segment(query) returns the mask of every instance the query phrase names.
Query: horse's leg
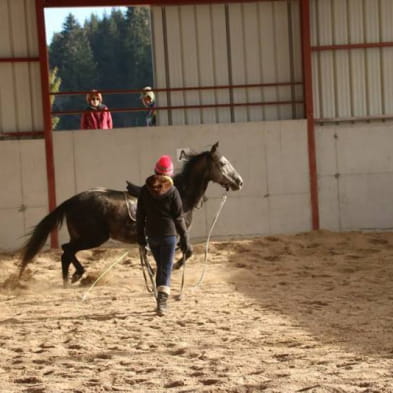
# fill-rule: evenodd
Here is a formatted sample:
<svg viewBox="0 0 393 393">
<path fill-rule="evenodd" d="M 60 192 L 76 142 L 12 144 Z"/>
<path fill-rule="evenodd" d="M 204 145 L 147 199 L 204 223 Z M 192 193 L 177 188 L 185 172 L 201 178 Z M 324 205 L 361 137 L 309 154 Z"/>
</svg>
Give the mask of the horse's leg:
<svg viewBox="0 0 393 393">
<path fill-rule="evenodd" d="M 62 269 L 63 286 L 67 288 L 68 282 L 68 278 L 69 266 L 70 264 L 73 260 L 75 256 L 72 250 L 71 243 L 67 243 L 62 245 L 63 253 L 61 257 Z"/>
<path fill-rule="evenodd" d="M 73 240 L 72 245 L 72 257 L 70 261 L 74 266 L 76 270 L 75 271 L 71 278 L 71 283 L 77 282 L 83 275 L 85 271 L 84 267 L 83 267 L 78 259 L 77 260 L 76 253 L 79 251 L 94 248 L 99 246 L 109 239 L 109 233 L 104 232 L 99 235 L 96 232 L 93 238 Z"/>
</svg>

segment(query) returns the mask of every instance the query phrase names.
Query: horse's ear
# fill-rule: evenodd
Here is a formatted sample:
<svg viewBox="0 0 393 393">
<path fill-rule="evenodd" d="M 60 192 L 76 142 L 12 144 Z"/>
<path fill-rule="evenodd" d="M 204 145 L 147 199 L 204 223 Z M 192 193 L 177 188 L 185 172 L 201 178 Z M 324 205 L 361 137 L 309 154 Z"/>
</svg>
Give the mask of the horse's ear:
<svg viewBox="0 0 393 393">
<path fill-rule="evenodd" d="M 215 153 L 217 151 L 219 144 L 218 140 L 212 147 L 211 149 L 211 153 Z"/>
</svg>

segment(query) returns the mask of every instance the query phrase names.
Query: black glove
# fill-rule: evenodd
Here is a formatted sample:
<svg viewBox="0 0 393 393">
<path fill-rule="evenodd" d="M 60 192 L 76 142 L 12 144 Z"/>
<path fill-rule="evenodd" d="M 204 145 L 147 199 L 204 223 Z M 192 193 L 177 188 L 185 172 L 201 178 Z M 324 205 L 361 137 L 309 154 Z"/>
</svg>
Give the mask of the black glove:
<svg viewBox="0 0 393 393">
<path fill-rule="evenodd" d="M 184 255 L 186 259 L 190 258 L 192 256 L 193 250 L 192 252 L 192 247 L 188 240 L 188 238 L 187 236 L 183 236 L 180 240 L 180 248 Z"/>
</svg>

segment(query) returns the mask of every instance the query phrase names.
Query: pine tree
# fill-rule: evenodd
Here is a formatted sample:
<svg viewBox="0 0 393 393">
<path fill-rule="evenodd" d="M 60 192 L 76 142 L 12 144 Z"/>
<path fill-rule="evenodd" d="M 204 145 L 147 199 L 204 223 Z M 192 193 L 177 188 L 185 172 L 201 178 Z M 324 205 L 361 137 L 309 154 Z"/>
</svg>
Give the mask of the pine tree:
<svg viewBox="0 0 393 393">
<path fill-rule="evenodd" d="M 113 9 L 110 15 L 105 15 L 101 20 L 94 14 L 85 22 L 82 28 L 71 13 L 64 21 L 63 30 L 55 35 L 49 49 L 50 64 L 51 68 L 58 67 L 58 74 L 62 81 L 61 90 L 65 91 L 119 89 L 142 89 L 145 85 L 153 86 L 151 42 L 150 10 L 146 7 L 129 7 L 126 13 L 119 10 Z M 142 107 L 138 94 L 107 94 L 103 93 L 104 103 L 110 108 Z M 112 113 L 115 127 L 144 125 L 145 112 Z M 55 101 L 55 105 L 58 110 L 83 110 L 86 105 L 83 96 L 58 96 Z M 62 115 L 57 129 L 74 129 L 79 128 L 79 116 L 66 116 Z"/>
</svg>

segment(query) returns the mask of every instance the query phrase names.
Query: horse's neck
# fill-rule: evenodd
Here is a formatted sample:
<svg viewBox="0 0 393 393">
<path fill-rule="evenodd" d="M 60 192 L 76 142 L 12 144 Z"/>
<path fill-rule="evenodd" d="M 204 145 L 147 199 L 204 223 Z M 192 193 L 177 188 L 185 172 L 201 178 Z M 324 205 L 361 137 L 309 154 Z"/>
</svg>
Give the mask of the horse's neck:
<svg viewBox="0 0 393 393">
<path fill-rule="evenodd" d="M 204 195 L 208 185 L 208 180 L 202 175 L 189 176 L 188 178 L 185 178 L 181 175 L 175 179 L 175 183 L 178 189 L 182 199 L 184 212 L 190 211 L 199 205 L 200 201 Z"/>
</svg>

